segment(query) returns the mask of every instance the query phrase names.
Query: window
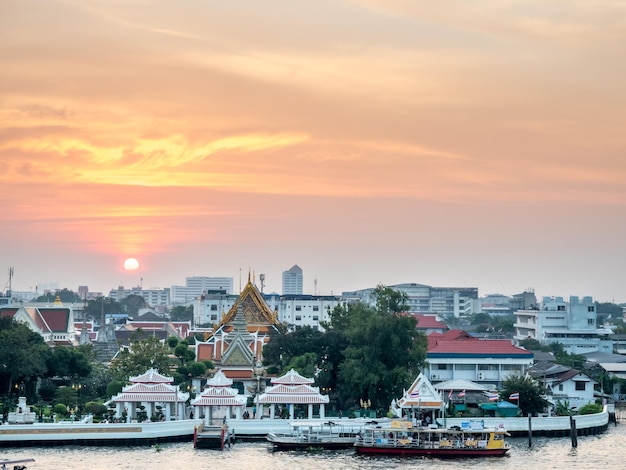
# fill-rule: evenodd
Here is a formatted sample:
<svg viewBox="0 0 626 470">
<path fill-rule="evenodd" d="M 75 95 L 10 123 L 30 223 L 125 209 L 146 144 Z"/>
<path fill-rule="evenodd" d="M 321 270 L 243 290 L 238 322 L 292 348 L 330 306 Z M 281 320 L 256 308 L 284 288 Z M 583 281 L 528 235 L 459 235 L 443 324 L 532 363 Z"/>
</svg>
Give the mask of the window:
<svg viewBox="0 0 626 470">
<path fill-rule="evenodd" d="M 594 312 L 595 308 L 594 306 L 588 306 L 588 312 Z"/>
<path fill-rule="evenodd" d="M 588 319 L 588 325 L 594 325 L 594 323 L 595 323 L 593 318 L 589 318 L 591 319 Z"/>
<path fill-rule="evenodd" d="M 211 307 L 211 311 L 217 311 L 217 306 L 218 305 L 214 304 L 209 307 Z"/>
<path fill-rule="evenodd" d="M 559 391 L 563 391 L 563 384 L 559 384 L 558 389 Z"/>
<path fill-rule="evenodd" d="M 217 319 L 217 315 L 211 315 L 210 317 L 211 321 L 216 321 Z"/>
<path fill-rule="evenodd" d="M 301 315 L 296 315 L 295 320 L 297 321 L 301 321 L 302 319 Z"/>
<path fill-rule="evenodd" d="M 303 308 L 299 305 L 296 305 L 295 308 L 296 311 L 301 311 L 302 309 Z"/>
<path fill-rule="evenodd" d="M 319 311 L 319 306 L 313 306 L 313 311 L 315 312 Z"/>
<path fill-rule="evenodd" d="M 585 391 L 586 387 L 586 382 L 580 381 L 575 381 L 575 390 L 578 391 Z"/>
<path fill-rule="evenodd" d="M 315 315 L 313 317 L 313 321 L 319 321 L 319 316 Z"/>
</svg>

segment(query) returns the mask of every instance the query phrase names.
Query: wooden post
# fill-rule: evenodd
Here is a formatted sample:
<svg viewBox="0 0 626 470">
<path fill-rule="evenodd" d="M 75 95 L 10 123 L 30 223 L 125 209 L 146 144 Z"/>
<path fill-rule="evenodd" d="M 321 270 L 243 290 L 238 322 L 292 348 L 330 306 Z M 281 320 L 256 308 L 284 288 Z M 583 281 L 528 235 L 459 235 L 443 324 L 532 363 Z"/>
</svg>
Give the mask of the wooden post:
<svg viewBox="0 0 626 470">
<path fill-rule="evenodd" d="M 577 446 L 577 432 L 576 425 L 574 417 L 570 414 L 570 434 L 572 443 L 572 447 L 576 448 Z"/>
<path fill-rule="evenodd" d="M 529 448 L 532 447 L 532 416 L 529 412 L 528 417 L 528 444 Z"/>
</svg>

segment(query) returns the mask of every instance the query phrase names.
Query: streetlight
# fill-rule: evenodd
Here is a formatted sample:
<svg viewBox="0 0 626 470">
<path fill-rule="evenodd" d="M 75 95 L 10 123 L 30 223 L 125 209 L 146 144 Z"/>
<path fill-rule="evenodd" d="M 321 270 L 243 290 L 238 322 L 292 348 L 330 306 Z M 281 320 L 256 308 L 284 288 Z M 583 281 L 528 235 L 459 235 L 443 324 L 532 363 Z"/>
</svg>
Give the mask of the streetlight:
<svg viewBox="0 0 626 470">
<path fill-rule="evenodd" d="M 360 402 L 361 408 L 365 409 L 365 414 L 367 414 L 367 410 L 371 407 L 371 401 L 368 399 L 361 399 Z"/>
</svg>

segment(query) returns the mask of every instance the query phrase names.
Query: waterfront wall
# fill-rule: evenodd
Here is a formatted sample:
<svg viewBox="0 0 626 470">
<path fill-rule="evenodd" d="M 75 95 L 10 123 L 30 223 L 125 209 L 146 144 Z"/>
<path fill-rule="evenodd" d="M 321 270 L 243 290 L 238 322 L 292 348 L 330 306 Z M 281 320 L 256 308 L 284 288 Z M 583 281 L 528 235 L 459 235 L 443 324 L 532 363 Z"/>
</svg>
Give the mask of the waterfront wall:
<svg viewBox="0 0 626 470">
<path fill-rule="evenodd" d="M 228 421 L 229 428 L 237 438 L 248 439 L 264 439 L 268 432 L 286 432 L 290 431 L 289 420 L 279 419 L 248 420 L 240 419 L 232 419 Z M 543 436 L 557 437 L 570 435 L 570 416 L 556 416 L 552 417 L 531 417 L 532 435 Z M 586 415 L 574 415 L 578 435 L 593 435 L 605 432 L 609 424 L 609 414 L 606 406 L 601 413 Z M 527 436 L 529 429 L 529 417 L 500 417 L 494 418 L 484 417 L 472 419 L 484 421 L 485 427 L 504 427 L 513 437 Z M 345 426 L 351 425 L 358 432 L 359 428 L 363 426 L 366 420 L 350 419 L 346 418 L 342 419 L 332 418 L 332 421 Z M 443 424 L 440 419 L 438 424 L 442 424 L 446 427 L 461 426 L 463 422 L 467 422 L 470 418 L 447 418 Z"/>
<path fill-rule="evenodd" d="M 554 416 L 552 417 L 531 417 L 531 424 L 533 435 L 552 436 L 569 436 L 570 430 L 570 416 Z M 609 415 L 607 407 L 604 407 L 603 411 L 597 414 L 581 415 L 574 415 L 574 418 L 578 435 L 588 435 L 599 434 L 605 431 L 609 424 Z M 484 421 L 485 427 L 497 427 L 502 426 L 513 436 L 524 436 L 528 435 L 529 427 L 529 417 L 504 417 L 490 418 L 486 417 L 477 419 Z M 467 422 L 469 418 L 446 418 L 445 427 L 456 426 L 461 426 L 461 422 Z"/>
</svg>

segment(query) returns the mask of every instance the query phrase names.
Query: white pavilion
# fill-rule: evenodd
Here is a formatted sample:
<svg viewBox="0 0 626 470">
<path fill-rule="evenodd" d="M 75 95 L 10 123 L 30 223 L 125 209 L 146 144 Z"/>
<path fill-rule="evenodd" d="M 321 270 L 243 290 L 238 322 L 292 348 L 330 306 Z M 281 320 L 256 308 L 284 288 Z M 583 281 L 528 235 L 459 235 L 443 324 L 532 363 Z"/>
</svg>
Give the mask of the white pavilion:
<svg viewBox="0 0 626 470">
<path fill-rule="evenodd" d="M 212 424 L 214 407 L 226 407 L 227 413 L 224 417 L 229 418 L 233 418 L 233 410 L 236 419 L 241 419 L 247 403 L 247 398 L 239 393 L 237 389 L 232 388 L 233 381 L 225 376 L 226 375 L 219 369 L 212 378 L 208 380 L 204 389 L 198 397 L 190 402 L 196 411 L 196 417 L 204 417 L 204 424 L 208 426 Z"/>
<path fill-rule="evenodd" d="M 287 406 L 289 414 L 289 419 L 295 419 L 295 404 L 304 404 L 308 405 L 308 419 L 313 419 L 313 413 L 315 404 L 319 406 L 319 417 L 324 420 L 325 414 L 325 406 L 329 401 L 329 396 L 319 394 L 319 387 L 313 387 L 314 380 L 309 378 L 305 378 L 292 368 L 289 372 L 282 376 L 271 380 L 272 385 L 267 387 L 264 393 L 258 396 L 257 401 L 257 406 L 258 410 L 255 417 L 257 420 L 263 416 L 262 407 L 266 404 L 270 406 L 270 419 L 274 419 L 276 415 L 276 405 L 283 404 Z"/>
<path fill-rule="evenodd" d="M 105 405 L 115 404 L 116 410 L 115 417 L 122 417 L 125 410 L 127 412 L 126 419 L 129 423 L 137 419 L 137 414 L 140 406 L 144 406 L 149 420 L 157 411 L 160 406 L 166 420 L 173 420 L 186 419 L 186 402 L 189 398 L 189 393 L 180 391 L 178 386 L 173 385 L 173 378 L 160 374 L 154 367 L 141 375 L 129 378 L 131 384 L 123 387 L 122 392 L 109 400 Z"/>
</svg>

